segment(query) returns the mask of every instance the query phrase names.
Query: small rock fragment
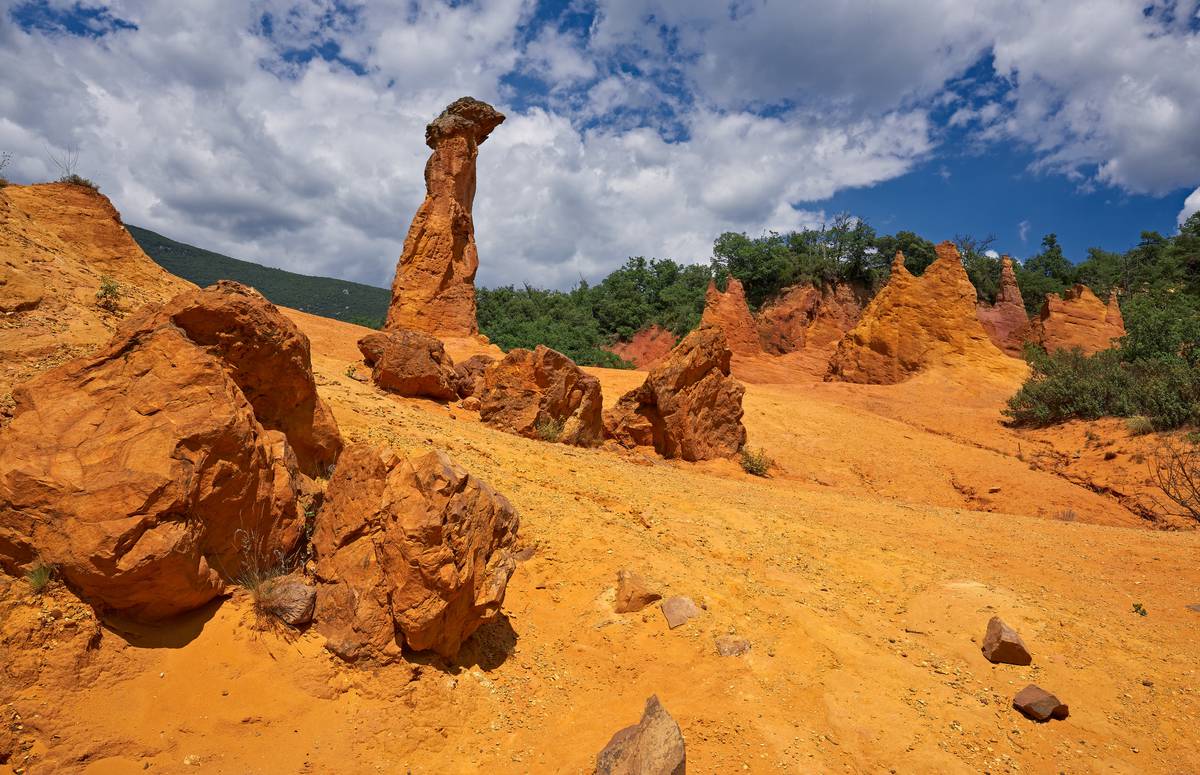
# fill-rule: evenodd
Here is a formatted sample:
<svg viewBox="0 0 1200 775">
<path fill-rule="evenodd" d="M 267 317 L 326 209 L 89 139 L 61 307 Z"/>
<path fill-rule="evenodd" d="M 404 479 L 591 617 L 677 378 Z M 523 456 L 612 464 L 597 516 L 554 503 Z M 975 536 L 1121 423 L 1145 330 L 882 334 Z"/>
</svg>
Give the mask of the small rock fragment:
<svg viewBox="0 0 1200 775">
<path fill-rule="evenodd" d="M 655 694 L 646 701 L 644 713 L 639 723 L 618 731 L 596 758 L 595 775 L 684 775 L 686 771 L 685 742 L 678 725 L 662 706 Z"/>
<path fill-rule="evenodd" d="M 671 630 L 684 624 L 690 619 L 701 614 L 695 603 L 690 598 L 682 596 L 676 596 L 667 599 L 661 603 L 661 609 Z"/>
<path fill-rule="evenodd" d="M 1035 685 L 1030 684 L 1018 693 L 1013 700 L 1013 707 L 1028 717 L 1037 721 L 1043 722 L 1053 718 L 1062 720 L 1069 716 L 1069 707 L 1055 696 Z"/>
<path fill-rule="evenodd" d="M 662 599 L 662 594 L 652 589 L 643 577 L 627 568 L 618 571 L 617 577 L 618 581 L 614 610 L 618 613 L 629 613 L 639 611 L 652 603 Z"/>
<path fill-rule="evenodd" d="M 1031 665 L 1032 659 L 1025 645 L 1017 632 L 1006 624 L 997 616 L 993 616 L 988 623 L 981 650 L 986 659 L 994 663 L 1001 663 L 1017 665 Z"/>
<path fill-rule="evenodd" d="M 750 651 L 751 645 L 747 639 L 731 635 L 723 635 L 716 638 L 716 647 L 717 651 L 720 656 L 739 656 Z"/>
</svg>

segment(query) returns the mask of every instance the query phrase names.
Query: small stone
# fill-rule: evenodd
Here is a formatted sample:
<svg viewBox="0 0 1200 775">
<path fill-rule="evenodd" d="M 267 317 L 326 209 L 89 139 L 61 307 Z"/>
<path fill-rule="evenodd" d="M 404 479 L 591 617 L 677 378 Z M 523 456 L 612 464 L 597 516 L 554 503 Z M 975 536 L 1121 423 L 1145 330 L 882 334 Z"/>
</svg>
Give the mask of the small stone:
<svg viewBox="0 0 1200 775">
<path fill-rule="evenodd" d="M 1028 717 L 1037 721 L 1043 722 L 1053 718 L 1062 720 L 1069 716 L 1069 707 L 1055 696 L 1035 685 L 1030 684 L 1018 693 L 1013 701 L 1013 707 Z"/>
<path fill-rule="evenodd" d="M 529 545 L 519 550 L 513 555 L 517 562 L 527 562 L 535 556 L 536 552 L 536 545 Z"/>
<path fill-rule="evenodd" d="M 652 603 L 662 599 L 662 595 L 651 587 L 642 576 L 630 570 L 623 569 L 618 571 L 617 577 L 618 581 L 614 610 L 618 613 L 629 613 L 639 611 Z"/>
<path fill-rule="evenodd" d="M 716 638 L 716 647 L 717 651 L 720 656 L 740 656 L 750 651 L 751 647 L 750 640 L 732 635 L 723 635 Z"/>
<path fill-rule="evenodd" d="M 684 775 L 686 771 L 685 742 L 678 725 L 662 706 L 656 696 L 652 695 L 647 701 L 643 715 L 639 723 L 618 731 L 596 758 L 595 775 Z"/>
<path fill-rule="evenodd" d="M 981 650 L 986 659 L 994 663 L 1001 663 L 1017 665 L 1031 665 L 1032 659 L 1025 645 L 1017 632 L 1007 625 L 998 616 L 993 616 L 989 621 Z"/>
<path fill-rule="evenodd" d="M 681 596 L 676 596 L 667 599 L 661 603 L 661 609 L 671 630 L 684 624 L 690 619 L 701 614 L 695 603 L 690 598 Z"/>
</svg>

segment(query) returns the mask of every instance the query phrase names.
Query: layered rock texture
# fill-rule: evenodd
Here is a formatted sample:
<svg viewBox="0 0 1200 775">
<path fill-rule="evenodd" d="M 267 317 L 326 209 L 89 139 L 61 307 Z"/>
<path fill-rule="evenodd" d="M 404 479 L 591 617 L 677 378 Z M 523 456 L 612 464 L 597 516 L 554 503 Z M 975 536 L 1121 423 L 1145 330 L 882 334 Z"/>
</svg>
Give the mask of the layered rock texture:
<svg viewBox="0 0 1200 775">
<path fill-rule="evenodd" d="M 357 444 L 345 450 L 329 485 L 313 538 L 318 588 L 315 620 L 331 651 L 348 660 L 369 659 L 385 661 L 398 657 L 402 646 L 453 657 L 465 639 L 499 610 L 516 563 L 513 554 L 519 518 L 507 500 L 437 451 L 406 460 L 385 447 Z"/>
<path fill-rule="evenodd" d="M 405 396 L 424 397 L 449 401 L 457 398 L 459 378 L 452 360 L 446 353 L 442 342 L 431 335 L 407 329 L 396 329 L 391 331 L 371 333 L 359 340 L 358 346 L 366 364 L 372 368 L 372 379 L 379 388 Z"/>
<path fill-rule="evenodd" d="M 480 416 L 485 423 L 518 435 L 584 446 L 598 445 L 603 438 L 601 386 L 598 379 L 582 371 L 571 359 L 552 349 L 539 344 L 535 350 L 515 349 L 485 371 L 483 388 L 480 394 Z"/>
<path fill-rule="evenodd" d="M 477 333 L 474 280 L 478 266 L 472 212 L 476 186 L 476 163 L 478 147 L 506 117 L 487 104 L 465 96 L 451 104 L 426 129 L 426 143 L 433 151 L 425 167 L 426 197 L 415 216 L 408 233 L 392 287 L 392 298 L 384 329 L 406 328 L 446 337 L 470 336 Z"/>
<path fill-rule="evenodd" d="M 781 355 L 807 348 L 831 348 L 859 321 L 866 301 L 866 293 L 847 284 L 839 283 L 818 288 L 807 284 L 789 287 L 763 307 L 755 319 L 759 337 L 763 350 L 774 355 Z"/>
<path fill-rule="evenodd" d="M 976 294 L 952 242 L 943 242 L 937 246 L 937 258 L 920 277 L 915 277 L 905 268 L 903 254 L 897 252 L 889 282 L 870 303 L 859 322 L 840 342 L 830 364 L 830 378 L 869 384 L 891 384 L 901 382 L 926 369 L 937 366 L 972 366 L 985 369 L 1008 369 L 1008 358 L 993 343 L 976 316 Z"/>
<path fill-rule="evenodd" d="M 721 328 L 724 332 L 730 349 L 733 353 L 750 356 L 761 354 L 762 350 L 756 326 L 748 306 L 742 284 L 737 278 L 729 277 L 725 292 L 720 292 L 714 281 L 710 281 L 706 294 L 701 324 Z"/>
<path fill-rule="evenodd" d="M 689 334 L 672 352 L 665 362 L 651 371 L 642 385 L 626 394 L 604 415 L 605 433 L 625 447 L 652 446 L 665 457 L 692 461 L 731 456 L 745 444 L 746 432 L 742 423 L 744 387 L 730 375 L 731 353 L 724 329 L 714 326 L 702 326 Z"/>
<path fill-rule="evenodd" d="M 307 338 L 271 304 L 249 288 L 224 282 L 204 290 L 183 293 L 162 307 L 149 307 L 124 322 L 111 342 L 96 354 L 68 362 L 16 387 L 13 422 L 0 433 L 0 563 L 11 572 L 36 560 L 54 565 L 66 583 L 95 605 L 148 621 L 196 608 L 215 597 L 248 567 L 288 556 L 298 540 L 304 523 L 296 505 L 301 473 L 326 470 L 342 448 L 332 414 L 316 395 Z"/>
<path fill-rule="evenodd" d="M 149 302 L 162 302 L 195 286 L 166 272 L 146 256 L 122 225 L 120 216 L 107 198 L 91 188 L 57 183 L 26 186 L 10 185 L 0 189 L 0 313 L 5 313 L 5 325 L 0 328 L 0 385 L 7 385 L 104 344 L 111 338 L 122 315 Z M 99 306 L 96 295 L 105 277 L 117 285 L 117 297 L 109 310 Z"/>
<path fill-rule="evenodd" d="M 1007 354 L 1016 357 L 1021 357 L 1024 345 L 1030 334 L 1030 323 L 1010 257 L 1004 256 L 1002 260 L 1000 289 L 993 304 L 977 303 L 977 316 L 992 342 Z"/>
<path fill-rule="evenodd" d="M 678 336 L 654 323 L 648 327 L 637 331 L 629 341 L 618 341 L 604 348 L 640 369 L 650 369 L 663 361 L 678 342 Z"/>
<path fill-rule="evenodd" d="M 1124 336 L 1126 332 L 1115 292 L 1111 294 L 1107 303 L 1101 301 L 1087 286 L 1077 284 L 1060 296 L 1052 293 L 1047 295 L 1039 314 L 1032 322 L 1032 339 L 1050 352 L 1079 348 L 1086 354 L 1091 354 L 1114 347 L 1114 341 Z"/>
</svg>

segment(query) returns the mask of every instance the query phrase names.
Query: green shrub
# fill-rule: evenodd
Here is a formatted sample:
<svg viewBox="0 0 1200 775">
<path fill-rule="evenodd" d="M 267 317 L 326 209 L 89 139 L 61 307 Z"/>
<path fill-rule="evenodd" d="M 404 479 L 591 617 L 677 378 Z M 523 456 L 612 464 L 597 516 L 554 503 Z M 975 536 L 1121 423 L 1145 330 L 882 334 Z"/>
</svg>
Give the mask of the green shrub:
<svg viewBox="0 0 1200 775">
<path fill-rule="evenodd" d="M 84 187 L 96 192 L 100 192 L 97 184 L 91 180 L 74 173 L 71 173 L 60 178 L 57 182 L 66 184 Z"/>
<path fill-rule="evenodd" d="M 25 579 L 29 583 L 32 590 L 35 594 L 42 594 L 48 587 L 55 575 L 55 566 L 39 561 L 25 574 Z"/>
<path fill-rule="evenodd" d="M 1150 418 L 1140 415 L 1136 415 L 1127 419 L 1125 424 L 1131 435 L 1138 436 L 1149 434 L 1154 431 L 1154 425 Z"/>
<path fill-rule="evenodd" d="M 95 296 L 98 306 L 111 312 L 116 312 L 119 307 L 119 300 L 123 294 L 120 285 L 112 278 L 108 276 L 102 276 L 100 282 L 100 287 Z"/>
<path fill-rule="evenodd" d="M 756 451 L 746 448 L 742 448 L 740 455 L 740 462 L 743 470 L 752 475 L 763 477 L 768 476 L 769 469 L 775 462 L 766 454 L 764 449 L 760 448 Z"/>
<path fill-rule="evenodd" d="M 550 442 L 557 442 L 561 436 L 564 426 L 563 421 L 556 418 L 549 417 L 539 420 L 535 425 L 535 432 L 540 439 Z"/>
</svg>

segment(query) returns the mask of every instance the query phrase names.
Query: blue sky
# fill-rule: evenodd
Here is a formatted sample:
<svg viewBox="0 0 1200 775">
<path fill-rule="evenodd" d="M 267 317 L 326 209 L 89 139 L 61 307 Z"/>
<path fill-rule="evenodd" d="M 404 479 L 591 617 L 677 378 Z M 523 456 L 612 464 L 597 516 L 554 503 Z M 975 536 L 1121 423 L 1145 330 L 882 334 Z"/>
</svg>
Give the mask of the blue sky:
<svg viewBox="0 0 1200 775">
<path fill-rule="evenodd" d="M 705 262 L 714 237 L 726 229 L 751 233 L 815 226 L 843 211 L 863 217 L 882 233 L 910 229 L 933 239 L 995 234 L 996 249 L 1026 258 L 1052 230 L 1075 260 L 1090 246 L 1127 249 L 1147 228 L 1170 233 L 1200 199 L 1200 0 L 1091 0 L 1087 4 L 1019 0 L 879 0 L 870 4 L 749 0 L 372 0 L 284 0 L 157 2 L 150 0 L 0 0 L 0 149 L 13 154 L 9 177 L 24 182 L 58 177 L 50 157 L 78 148 L 81 173 L 97 180 L 129 221 L 207 248 L 285 268 L 386 286 L 423 189 L 423 127 L 447 103 L 466 93 L 493 103 L 509 117 L 481 149 L 476 217 L 483 285 L 524 282 L 559 287 L 602 276 L 632 254 Z"/>
</svg>

